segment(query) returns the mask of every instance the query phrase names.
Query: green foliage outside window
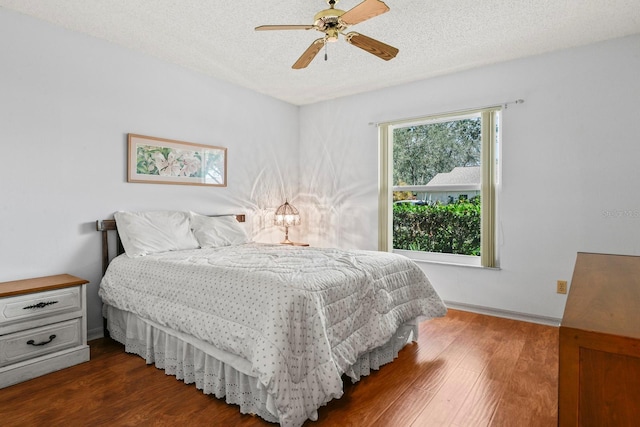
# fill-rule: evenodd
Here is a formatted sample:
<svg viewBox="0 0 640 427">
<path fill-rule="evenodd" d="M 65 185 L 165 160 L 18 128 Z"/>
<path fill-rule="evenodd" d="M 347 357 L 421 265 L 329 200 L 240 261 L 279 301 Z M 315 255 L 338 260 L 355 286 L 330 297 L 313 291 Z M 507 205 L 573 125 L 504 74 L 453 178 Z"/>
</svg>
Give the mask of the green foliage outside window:
<svg viewBox="0 0 640 427">
<path fill-rule="evenodd" d="M 394 204 L 393 209 L 393 248 L 398 249 L 479 256 L 481 247 L 480 240 L 480 197 L 475 197 L 470 200 L 461 200 L 444 205 L 440 204 L 430 205 Z"/>
</svg>

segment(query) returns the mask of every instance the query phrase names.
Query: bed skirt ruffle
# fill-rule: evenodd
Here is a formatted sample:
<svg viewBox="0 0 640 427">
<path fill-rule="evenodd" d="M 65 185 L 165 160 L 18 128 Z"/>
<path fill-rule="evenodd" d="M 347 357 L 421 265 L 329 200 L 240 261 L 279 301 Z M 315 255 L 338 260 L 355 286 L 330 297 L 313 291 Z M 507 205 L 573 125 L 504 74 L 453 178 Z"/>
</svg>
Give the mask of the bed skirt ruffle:
<svg viewBox="0 0 640 427">
<path fill-rule="evenodd" d="M 143 357 L 147 364 L 152 364 L 187 384 L 193 384 L 205 394 L 212 394 L 230 404 L 238 405 L 241 413 L 258 415 L 268 422 L 279 423 L 278 413 L 273 399 L 261 385 L 256 377 L 251 375 L 251 366 L 247 360 L 220 350 L 209 344 L 182 333 L 140 318 L 134 314 L 105 305 L 102 313 L 107 319 L 107 326 L 111 337 L 125 346 L 125 351 Z M 354 383 L 384 365 L 393 361 L 404 346 L 413 341 L 417 341 L 417 322 L 411 322 L 401 326 L 387 343 L 360 356 L 345 373 Z M 310 419 L 317 420 L 317 411 Z"/>
</svg>

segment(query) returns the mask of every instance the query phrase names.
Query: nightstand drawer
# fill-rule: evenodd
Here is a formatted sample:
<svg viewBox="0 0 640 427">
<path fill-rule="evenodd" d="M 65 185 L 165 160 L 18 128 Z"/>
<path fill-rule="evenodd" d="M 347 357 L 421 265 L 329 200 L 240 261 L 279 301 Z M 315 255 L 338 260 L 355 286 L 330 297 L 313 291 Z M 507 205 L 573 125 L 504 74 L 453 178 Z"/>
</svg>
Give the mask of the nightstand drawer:
<svg viewBox="0 0 640 427">
<path fill-rule="evenodd" d="M 83 345 L 82 322 L 82 318 L 76 319 L 0 336 L 0 367 L 65 349 Z"/>
<path fill-rule="evenodd" d="M 41 317 L 45 317 L 60 313 L 69 312 L 82 309 L 81 286 L 67 288 L 30 294 L 10 297 L 0 299 L 0 325 L 5 325 Z"/>
</svg>

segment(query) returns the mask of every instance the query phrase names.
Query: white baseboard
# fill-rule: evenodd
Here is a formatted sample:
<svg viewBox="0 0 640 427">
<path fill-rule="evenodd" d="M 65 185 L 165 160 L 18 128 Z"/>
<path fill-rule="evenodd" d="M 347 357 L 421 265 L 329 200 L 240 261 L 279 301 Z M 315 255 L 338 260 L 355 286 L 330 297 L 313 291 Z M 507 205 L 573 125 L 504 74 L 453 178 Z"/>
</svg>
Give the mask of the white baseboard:
<svg viewBox="0 0 640 427">
<path fill-rule="evenodd" d="M 498 309 L 461 303 L 458 303 L 450 301 L 444 301 L 447 307 L 453 309 L 471 312 L 505 318 L 552 326 L 559 327 L 561 320 L 560 318 L 547 317 L 530 314 Z"/>
<path fill-rule="evenodd" d="M 87 331 L 87 340 L 89 341 L 101 338 L 105 337 L 104 336 L 104 332 L 102 327 L 98 327 L 100 328 L 95 328 Z"/>
</svg>

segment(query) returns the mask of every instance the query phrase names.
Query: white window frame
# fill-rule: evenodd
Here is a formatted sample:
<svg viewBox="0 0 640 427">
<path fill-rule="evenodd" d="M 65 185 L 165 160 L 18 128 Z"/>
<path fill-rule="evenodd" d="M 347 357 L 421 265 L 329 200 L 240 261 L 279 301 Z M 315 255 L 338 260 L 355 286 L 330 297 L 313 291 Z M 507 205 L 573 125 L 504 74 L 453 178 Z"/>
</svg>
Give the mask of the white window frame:
<svg viewBox="0 0 640 427">
<path fill-rule="evenodd" d="M 499 156 L 498 150 L 501 145 L 500 139 L 502 132 L 496 135 L 496 124 L 500 119 L 501 105 L 482 108 L 383 123 L 379 123 L 379 207 L 378 211 L 379 223 L 379 250 L 384 251 L 401 253 L 417 261 L 421 261 L 476 266 L 488 268 L 497 268 L 499 264 L 497 244 L 498 180 Z M 480 186 L 481 200 L 481 257 L 462 255 L 393 249 L 393 191 L 406 191 L 418 186 L 393 187 L 393 130 L 396 128 L 464 119 L 475 114 L 479 115 L 482 121 L 481 160 L 482 177 Z M 477 187 L 468 186 L 455 186 L 455 190 L 477 190 Z"/>
</svg>

